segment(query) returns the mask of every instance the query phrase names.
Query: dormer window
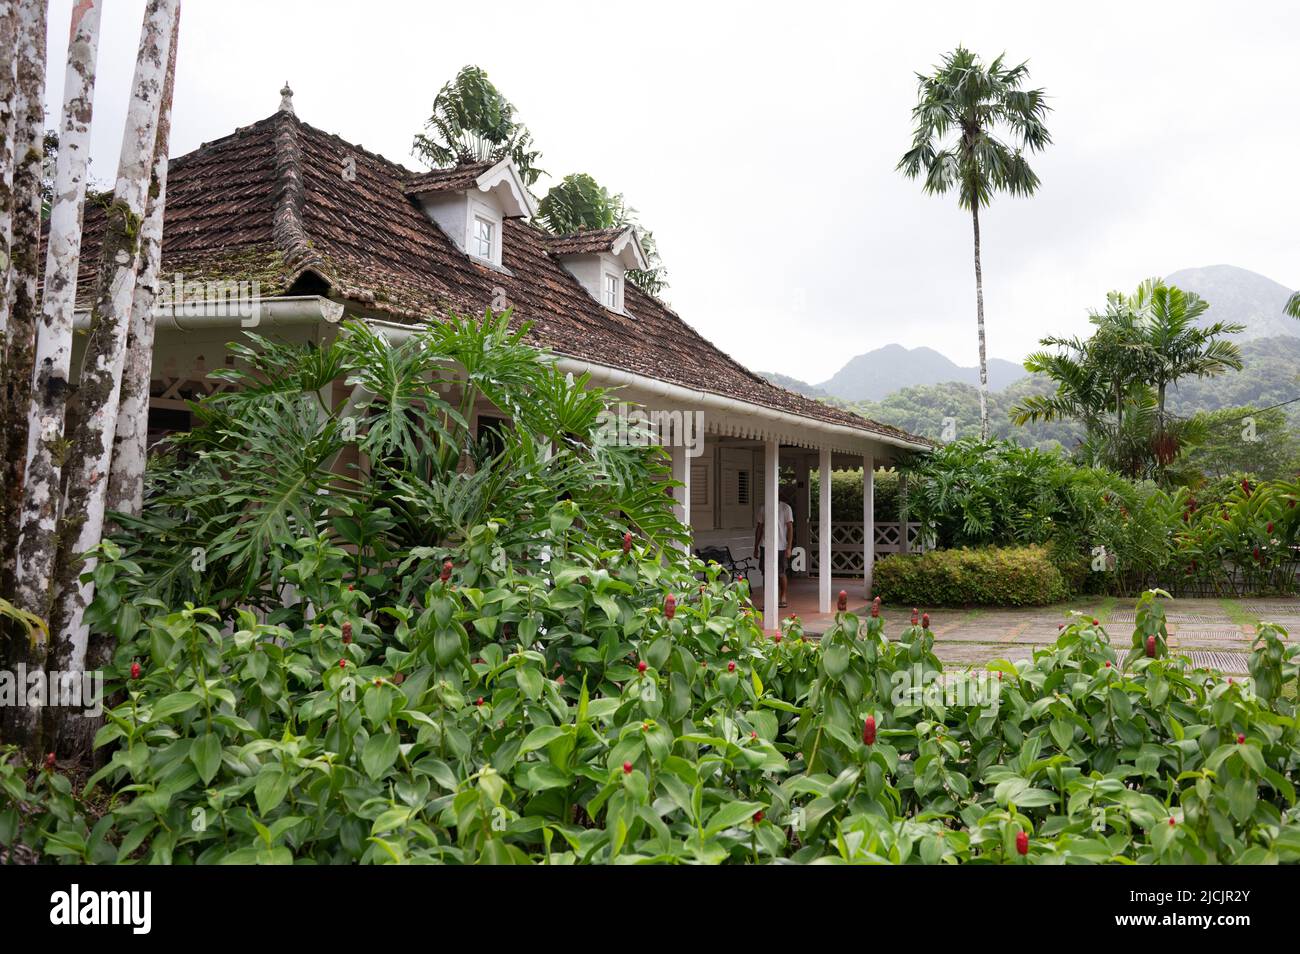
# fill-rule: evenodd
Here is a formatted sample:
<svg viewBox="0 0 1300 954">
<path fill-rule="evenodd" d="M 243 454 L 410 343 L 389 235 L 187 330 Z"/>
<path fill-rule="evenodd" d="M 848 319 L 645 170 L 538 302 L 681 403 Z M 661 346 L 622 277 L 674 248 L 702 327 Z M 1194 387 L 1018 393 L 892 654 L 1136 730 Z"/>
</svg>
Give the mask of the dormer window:
<svg viewBox="0 0 1300 954">
<path fill-rule="evenodd" d="M 632 227 L 623 226 L 554 237 L 548 240 L 548 250 L 583 287 L 591 298 L 610 311 L 625 315 L 625 275 L 629 269 L 645 269 L 647 265 L 645 254 Z"/>
<path fill-rule="evenodd" d="M 616 274 L 607 271 L 604 276 L 604 305 L 612 311 L 622 311 L 622 278 Z"/>
<path fill-rule="evenodd" d="M 496 253 L 497 245 L 496 239 L 497 235 L 496 223 L 477 213 L 473 220 L 473 232 L 471 244 L 471 253 L 480 258 L 495 262 L 499 262 L 499 257 Z"/>
<path fill-rule="evenodd" d="M 425 212 L 460 250 L 479 262 L 502 269 L 502 242 L 505 220 L 509 218 L 527 219 L 536 214 L 536 207 L 513 163 L 506 159 L 498 162 L 481 162 L 421 174 L 408 180 L 404 193 L 419 203 Z"/>
</svg>

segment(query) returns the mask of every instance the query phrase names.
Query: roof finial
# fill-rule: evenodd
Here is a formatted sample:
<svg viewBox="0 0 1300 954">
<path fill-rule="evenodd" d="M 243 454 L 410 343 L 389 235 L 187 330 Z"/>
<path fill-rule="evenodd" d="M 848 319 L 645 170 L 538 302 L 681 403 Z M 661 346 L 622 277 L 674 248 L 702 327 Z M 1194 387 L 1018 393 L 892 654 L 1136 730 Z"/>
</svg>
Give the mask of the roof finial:
<svg viewBox="0 0 1300 954">
<path fill-rule="evenodd" d="M 281 96 L 279 111 L 294 114 L 294 109 L 292 101 L 293 92 L 286 79 L 284 87 L 280 90 Z"/>
</svg>

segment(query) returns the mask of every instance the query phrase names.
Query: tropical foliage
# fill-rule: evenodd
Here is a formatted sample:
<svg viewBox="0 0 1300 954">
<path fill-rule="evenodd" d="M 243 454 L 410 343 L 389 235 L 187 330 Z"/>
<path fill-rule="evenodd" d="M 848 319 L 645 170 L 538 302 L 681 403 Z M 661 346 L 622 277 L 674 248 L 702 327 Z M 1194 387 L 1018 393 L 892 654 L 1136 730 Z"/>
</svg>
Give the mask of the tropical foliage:
<svg viewBox="0 0 1300 954">
<path fill-rule="evenodd" d="M 1054 394 L 1028 396 L 1011 411 L 1016 424 L 1068 418 L 1083 424 L 1086 434 L 1080 453 L 1089 464 L 1108 466 L 1132 477 L 1161 477 L 1183 448 L 1203 437 L 1195 421 L 1172 419 L 1167 410 L 1169 388 L 1182 378 L 1211 376 L 1243 367 L 1239 349 L 1226 337 L 1244 329 L 1241 325 L 1216 322 L 1202 327 L 1197 322 L 1209 303 L 1157 279 L 1147 279 L 1132 295 L 1110 292 L 1104 311 L 1090 313 L 1089 320 L 1096 330 L 1088 339 L 1047 337 L 1040 340 L 1045 350 L 1033 353 L 1025 361 L 1026 370 L 1048 376 L 1057 385 Z"/>
<path fill-rule="evenodd" d="M 927 615 L 888 640 L 880 618 L 843 613 L 819 644 L 803 640 L 796 624 L 768 639 L 749 617 L 736 589 L 694 579 L 685 557 L 668 560 L 643 545 L 595 547 L 571 523 L 555 533 L 555 558 L 538 573 L 490 570 L 491 528 L 483 527 L 413 603 L 387 600 L 344 583 L 355 574 L 348 552 L 308 537 L 300 542 L 301 561 L 285 570 L 316 613 L 311 622 L 264 624 L 244 610 L 225 628 L 208 608 L 160 612 L 122 646 L 117 671 L 124 696 L 96 740 L 112 757 L 83 787 L 53 761 L 26 769 L 9 749 L 0 754 L 0 845 L 65 862 L 280 863 L 701 863 L 789 861 L 835 863 L 1262 863 L 1300 861 L 1300 821 L 1293 780 L 1300 765 L 1300 729 L 1282 688 L 1297 676 L 1297 649 L 1277 626 L 1260 625 L 1247 681 L 1226 680 L 1169 654 L 1162 602 L 1144 595 L 1129 645 L 1113 645 L 1105 628 L 1076 614 L 1055 644 L 1018 663 L 995 661 L 984 671 L 942 675 Z M 115 587 L 137 572 L 109 552 Z"/>
<path fill-rule="evenodd" d="M 1156 586 L 1181 594 L 1219 596 L 1296 592 L 1300 557 L 1300 479 L 1259 482 L 1246 477 L 1194 491 L 1185 487 L 1167 490 L 1150 481 L 1131 481 L 1105 469 L 1077 467 L 1059 454 L 1021 448 L 1013 444 L 960 441 L 942 447 L 910 468 L 909 512 L 942 547 L 1045 545 L 1071 590 L 1131 595 Z"/>
<path fill-rule="evenodd" d="M 425 132 L 416 135 L 413 144 L 414 153 L 433 166 L 443 168 L 465 163 L 509 158 L 514 162 L 526 184 L 531 186 L 543 172 L 537 165 L 541 155 L 533 145 L 531 133 L 516 117 L 515 108 L 488 78 L 486 71 L 474 65 L 467 65 L 435 95 L 430 116 L 425 125 Z"/>
<path fill-rule="evenodd" d="M 952 606 L 1039 606 L 1059 602 L 1069 597 L 1069 589 L 1061 570 L 1054 564 L 1048 551 L 1042 546 L 990 547 L 935 550 L 916 555 L 893 555 L 876 563 L 873 578 L 873 592 L 889 603 L 909 605 Z"/>
</svg>

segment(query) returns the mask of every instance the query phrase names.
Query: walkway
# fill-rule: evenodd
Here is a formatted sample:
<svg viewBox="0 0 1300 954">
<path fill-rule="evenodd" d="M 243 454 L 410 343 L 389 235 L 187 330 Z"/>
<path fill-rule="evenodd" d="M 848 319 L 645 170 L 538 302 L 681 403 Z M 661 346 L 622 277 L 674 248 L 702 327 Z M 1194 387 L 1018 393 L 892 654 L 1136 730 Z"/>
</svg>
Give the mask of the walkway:
<svg viewBox="0 0 1300 954">
<path fill-rule="evenodd" d="M 1099 620 L 1115 646 L 1126 651 L 1133 633 L 1135 600 L 1088 596 L 1068 603 L 1047 607 L 1018 609 L 1002 608 L 951 609 L 919 607 L 931 615 L 931 627 L 936 637 L 936 653 L 945 664 L 962 667 L 1000 659 L 1016 660 L 1032 658 L 1033 649 L 1054 643 L 1060 623 L 1068 620 L 1072 609 Z M 1279 598 L 1230 600 L 1181 598 L 1165 602 L 1171 650 L 1190 655 L 1196 664 L 1217 668 L 1227 673 L 1245 673 L 1257 622 L 1263 619 L 1283 625 L 1294 638 L 1300 638 L 1300 598 Z M 817 613 L 817 580 L 791 580 L 790 607 L 781 611 L 782 618 L 798 614 L 808 634 L 819 635 L 833 623 L 834 613 L 826 616 Z M 882 606 L 886 635 L 894 638 L 910 623 L 911 607 Z M 866 607 L 859 580 L 835 580 L 832 600 L 842 588 L 849 593 L 851 610 Z M 761 596 L 755 595 L 754 602 L 761 605 Z"/>
</svg>

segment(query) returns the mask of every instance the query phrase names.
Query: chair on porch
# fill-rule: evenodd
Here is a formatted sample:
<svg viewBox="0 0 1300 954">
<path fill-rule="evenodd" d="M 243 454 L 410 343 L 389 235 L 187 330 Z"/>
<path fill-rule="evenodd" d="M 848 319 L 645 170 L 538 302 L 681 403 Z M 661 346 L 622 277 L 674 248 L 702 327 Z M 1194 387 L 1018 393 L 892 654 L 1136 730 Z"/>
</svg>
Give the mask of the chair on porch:
<svg viewBox="0 0 1300 954">
<path fill-rule="evenodd" d="M 694 554 L 705 562 L 713 562 L 718 564 L 726 570 L 733 580 L 744 577 L 747 581 L 749 570 L 760 570 L 757 561 L 753 556 L 738 560 L 733 556 L 728 546 L 715 546 L 696 549 Z"/>
</svg>

